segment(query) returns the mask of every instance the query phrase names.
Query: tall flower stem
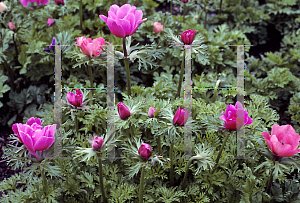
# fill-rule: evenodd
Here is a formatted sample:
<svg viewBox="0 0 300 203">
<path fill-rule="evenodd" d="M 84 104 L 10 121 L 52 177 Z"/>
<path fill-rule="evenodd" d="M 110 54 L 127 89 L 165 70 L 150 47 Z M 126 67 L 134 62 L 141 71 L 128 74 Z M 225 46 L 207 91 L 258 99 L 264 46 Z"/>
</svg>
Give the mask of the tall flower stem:
<svg viewBox="0 0 300 203">
<path fill-rule="evenodd" d="M 143 201 L 143 186 L 144 178 L 145 170 L 145 166 L 143 166 L 142 169 L 140 180 L 139 196 L 139 203 L 142 203 Z"/>
<path fill-rule="evenodd" d="M 92 89 L 93 87 L 94 89 L 93 85 L 93 81 L 92 68 L 89 62 L 88 65 L 88 66 L 90 78 L 90 84 Z M 94 93 L 93 89 L 91 91 L 91 100 L 93 97 Z M 94 103 L 92 99 L 91 103 L 91 104 L 95 104 Z"/>
<path fill-rule="evenodd" d="M 187 164 L 185 173 L 184 178 L 182 182 L 182 187 L 180 188 L 184 189 L 186 187 L 186 183 L 189 167 L 190 165 L 195 158 L 196 157 L 191 157 L 188 162 Z"/>
<path fill-rule="evenodd" d="M 225 138 L 225 140 L 224 140 L 218 155 L 216 161 L 216 163 L 212 172 L 213 173 L 216 169 L 221 155 L 226 143 L 228 138 L 230 134 L 228 132 Z"/>
<path fill-rule="evenodd" d="M 82 0 L 80 0 L 80 28 L 82 32 L 82 20 L 83 22 L 82 13 Z"/>
<path fill-rule="evenodd" d="M 11 83 L 12 90 L 15 91 L 14 77 L 14 73 L 10 68 L 7 62 L 4 57 L 1 57 L 4 62 L 5 65 L 4 66 L 6 69 L 8 73 L 9 78 Z"/>
<path fill-rule="evenodd" d="M 172 16 L 172 0 L 170 0 L 170 12 Z"/>
<path fill-rule="evenodd" d="M 77 113 L 77 106 L 75 106 L 76 113 L 75 114 L 75 125 L 76 133 L 78 136 L 79 132 L 78 124 Z"/>
<path fill-rule="evenodd" d="M 271 192 L 271 188 L 273 180 L 273 175 L 274 167 L 271 172 L 270 173 L 270 174 L 267 186 L 266 191 L 269 195 Z"/>
<path fill-rule="evenodd" d="M 177 95 L 176 93 L 176 98 L 179 98 L 180 96 L 180 94 L 182 83 L 184 71 L 184 67 L 185 55 L 185 48 L 184 50 L 183 57 L 181 66 L 180 77 L 178 84 Z"/>
<path fill-rule="evenodd" d="M 170 182 L 171 186 L 174 186 L 174 175 L 173 160 L 173 153 L 174 143 L 172 142 L 171 141 L 169 155 L 171 160 L 170 165 L 171 163 L 170 172 Z"/>
<path fill-rule="evenodd" d="M 17 45 L 15 39 L 15 33 L 13 33 L 13 40 L 14 44 L 17 57 L 18 59 L 19 54 Z"/>
<path fill-rule="evenodd" d="M 43 190 L 46 191 L 47 186 L 47 182 L 44 169 L 40 169 L 42 180 L 43 186 Z"/>
<path fill-rule="evenodd" d="M 103 181 L 102 165 L 102 158 L 100 154 L 98 153 L 97 152 L 98 162 L 98 170 L 99 174 L 100 188 L 102 196 L 102 199 L 104 203 L 108 202 L 107 201 L 104 190 Z"/>
<path fill-rule="evenodd" d="M 222 0 L 220 0 L 220 5 L 219 12 L 219 16 L 221 14 L 222 6 Z"/>
<path fill-rule="evenodd" d="M 184 2 L 184 7 L 183 18 L 183 22 L 185 18 L 186 8 L 186 4 Z"/>
<path fill-rule="evenodd" d="M 131 86 L 130 75 L 129 64 L 128 60 L 130 60 L 126 57 L 128 56 L 127 54 L 126 45 L 125 38 L 123 38 L 123 44 L 124 58 L 125 66 L 127 81 L 127 95 L 130 96 L 131 96 Z"/>
<path fill-rule="evenodd" d="M 207 16 L 207 12 L 208 14 L 207 8 L 205 11 L 205 15 L 204 28 L 206 28 Z"/>
<path fill-rule="evenodd" d="M 161 140 L 161 138 L 159 134 L 158 137 L 158 145 L 159 155 L 162 155 Z"/>
</svg>

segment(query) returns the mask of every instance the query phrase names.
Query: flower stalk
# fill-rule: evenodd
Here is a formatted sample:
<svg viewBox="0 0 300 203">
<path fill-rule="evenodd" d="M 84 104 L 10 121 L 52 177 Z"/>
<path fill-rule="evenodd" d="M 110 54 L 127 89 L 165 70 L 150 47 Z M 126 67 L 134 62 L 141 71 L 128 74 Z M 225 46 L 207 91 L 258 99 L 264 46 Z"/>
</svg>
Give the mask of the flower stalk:
<svg viewBox="0 0 300 203">
<path fill-rule="evenodd" d="M 79 133 L 78 123 L 77 114 L 77 106 L 75 106 L 75 112 L 76 110 L 75 117 L 75 123 L 76 135 L 80 134 Z"/>
<path fill-rule="evenodd" d="M 170 165 L 171 163 L 170 172 L 170 182 L 171 186 L 174 186 L 174 175 L 173 160 L 173 152 L 174 144 L 175 143 L 171 142 L 169 154 L 171 160 Z"/>
<path fill-rule="evenodd" d="M 144 178 L 145 170 L 145 166 L 143 166 L 142 169 L 140 180 L 139 196 L 139 203 L 143 203 L 143 186 Z"/>
<path fill-rule="evenodd" d="M 180 96 L 180 94 L 182 83 L 184 71 L 184 67 L 185 55 L 185 48 L 184 50 L 183 57 L 181 66 L 180 77 L 179 81 L 178 86 L 176 97 L 177 98 L 181 97 Z"/>
<path fill-rule="evenodd" d="M 271 190 L 271 188 L 273 180 L 273 173 L 274 169 L 272 169 L 272 172 L 271 170 L 270 174 L 267 186 L 266 191 L 270 196 Z"/>
<path fill-rule="evenodd" d="M 13 40 L 14 44 L 17 57 L 18 59 L 19 54 L 17 45 L 15 39 L 15 33 L 13 33 Z"/>
<path fill-rule="evenodd" d="M 80 28 L 82 32 L 82 20 L 83 22 L 82 13 L 82 0 L 80 0 Z"/>
<path fill-rule="evenodd" d="M 183 22 L 185 18 L 186 8 L 186 4 L 184 4 L 184 8 L 183 17 Z"/>
<path fill-rule="evenodd" d="M 216 163 L 212 172 L 213 173 L 216 169 L 221 155 L 226 143 L 228 138 L 230 134 L 228 132 L 225 138 L 225 140 L 224 140 L 218 155 L 216 161 Z"/>
<path fill-rule="evenodd" d="M 222 6 L 222 0 L 220 0 L 220 4 L 219 15 L 221 14 Z"/>
<path fill-rule="evenodd" d="M 161 138 L 159 134 L 158 137 L 158 147 L 159 155 L 162 155 L 161 140 Z"/>
<path fill-rule="evenodd" d="M 90 82 L 91 88 L 93 88 L 93 82 L 92 68 L 89 62 L 88 65 L 88 66 L 90 78 Z M 91 91 L 91 100 L 90 104 L 93 105 L 94 104 L 93 97 L 94 93 L 93 89 Z M 89 61 L 90 63 L 90 58 Z"/>
<path fill-rule="evenodd" d="M 191 157 L 188 162 L 187 164 L 185 173 L 184 178 L 182 182 L 182 188 L 185 188 L 186 187 L 186 183 L 189 167 L 190 165 L 195 158 L 196 157 Z"/>
<path fill-rule="evenodd" d="M 130 60 L 126 57 L 128 56 L 127 53 L 125 40 L 125 36 L 123 39 L 123 43 L 124 59 L 125 66 L 127 81 L 127 95 L 130 96 L 131 96 L 131 86 L 130 75 L 129 64 L 128 60 Z"/>
<path fill-rule="evenodd" d="M 98 168 L 99 176 L 100 188 L 102 196 L 102 199 L 104 203 L 108 202 L 107 201 L 104 190 L 103 182 L 103 178 L 102 165 L 102 158 L 100 154 L 98 153 L 97 152 L 98 162 Z"/>
</svg>

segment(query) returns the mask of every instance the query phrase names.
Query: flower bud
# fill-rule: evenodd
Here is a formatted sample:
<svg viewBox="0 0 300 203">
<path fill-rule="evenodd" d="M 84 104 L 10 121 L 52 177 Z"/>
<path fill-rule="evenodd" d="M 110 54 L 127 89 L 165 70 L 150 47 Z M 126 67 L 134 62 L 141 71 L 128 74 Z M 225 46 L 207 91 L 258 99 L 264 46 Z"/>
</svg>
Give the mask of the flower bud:
<svg viewBox="0 0 300 203">
<path fill-rule="evenodd" d="M 52 18 L 48 18 L 47 23 L 49 27 L 55 22 Z"/>
<path fill-rule="evenodd" d="M 143 143 L 140 147 L 138 151 L 139 155 L 142 157 L 146 160 L 148 160 L 148 159 L 151 155 L 152 151 L 151 150 L 151 146 L 149 144 Z"/>
<path fill-rule="evenodd" d="M 174 116 L 173 120 L 174 124 L 178 124 L 179 126 L 183 126 L 186 122 L 187 121 L 189 116 L 192 113 L 188 113 L 184 110 L 186 109 L 182 109 L 179 107 L 175 115 Z M 185 118 L 185 114 L 186 112 L 187 116 Z"/>
<path fill-rule="evenodd" d="M 64 5 L 64 0 L 54 0 L 56 5 Z"/>
<path fill-rule="evenodd" d="M 188 0 L 182 0 L 183 3 L 188 3 Z"/>
<path fill-rule="evenodd" d="M 148 112 L 149 117 L 153 117 L 154 116 L 154 112 L 158 111 L 153 107 L 151 105 Z"/>
<path fill-rule="evenodd" d="M 16 29 L 15 25 L 11 22 L 9 22 L 8 25 L 11 30 L 15 30 Z"/>
<path fill-rule="evenodd" d="M 157 34 L 161 31 L 163 30 L 163 25 L 159 22 L 155 22 L 150 25 L 154 25 L 154 30 L 153 31 Z"/>
<path fill-rule="evenodd" d="M 190 28 L 189 30 L 185 31 L 182 33 L 181 34 L 181 39 L 184 44 L 189 45 L 193 43 L 191 42 L 193 42 L 196 31 L 197 30 L 193 30 L 193 32 Z"/>
<path fill-rule="evenodd" d="M 75 94 L 72 92 L 68 92 L 67 95 L 67 99 L 69 103 L 76 107 L 80 107 L 82 105 L 83 99 L 83 95 L 79 89 L 76 89 L 76 94 Z"/>
<path fill-rule="evenodd" d="M 104 141 L 102 137 L 95 137 L 93 140 L 92 148 L 98 151 L 99 150 L 100 150 L 104 142 Z"/>
<path fill-rule="evenodd" d="M 121 102 L 117 105 L 119 115 L 121 119 L 124 119 L 130 116 L 131 115 L 130 111 L 126 105 Z"/>
<path fill-rule="evenodd" d="M 0 12 L 6 11 L 7 10 L 7 6 L 2 2 L 0 2 Z"/>
</svg>

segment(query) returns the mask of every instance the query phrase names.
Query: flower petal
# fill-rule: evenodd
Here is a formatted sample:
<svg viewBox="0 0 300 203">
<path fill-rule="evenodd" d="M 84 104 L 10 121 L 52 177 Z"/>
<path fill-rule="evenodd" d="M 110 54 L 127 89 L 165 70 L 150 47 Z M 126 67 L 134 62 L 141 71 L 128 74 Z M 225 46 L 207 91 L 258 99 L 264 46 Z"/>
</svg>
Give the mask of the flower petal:
<svg viewBox="0 0 300 203">
<path fill-rule="evenodd" d="M 25 146 L 26 146 L 26 148 L 32 151 L 34 151 L 33 141 L 32 140 L 31 136 L 21 131 L 20 134 L 21 137 Z"/>
<path fill-rule="evenodd" d="M 116 36 L 117 37 L 124 38 L 125 36 L 125 31 L 124 31 L 123 27 L 122 27 L 115 22 L 117 21 L 112 20 L 114 19 L 108 18 L 107 23 L 110 30 L 112 34 Z"/>
<path fill-rule="evenodd" d="M 124 5 L 120 7 L 120 10 L 119 8 L 116 14 L 119 19 L 122 19 L 127 15 L 131 8 L 131 5 L 129 4 L 124 4 Z"/>
</svg>

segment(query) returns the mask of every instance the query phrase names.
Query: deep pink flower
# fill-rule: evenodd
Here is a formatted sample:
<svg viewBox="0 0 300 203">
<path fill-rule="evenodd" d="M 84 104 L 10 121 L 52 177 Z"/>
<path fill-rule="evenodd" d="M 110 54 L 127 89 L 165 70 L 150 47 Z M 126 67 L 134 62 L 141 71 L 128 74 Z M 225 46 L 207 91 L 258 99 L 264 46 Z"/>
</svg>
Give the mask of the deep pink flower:
<svg viewBox="0 0 300 203">
<path fill-rule="evenodd" d="M 147 160 L 148 160 L 148 159 L 151 155 L 152 151 L 151 150 L 151 146 L 149 144 L 143 143 L 142 143 L 138 151 L 139 155 Z"/>
<path fill-rule="evenodd" d="M 6 11 L 7 10 L 7 6 L 2 2 L 0 2 L 0 12 Z"/>
<path fill-rule="evenodd" d="M 182 33 L 181 34 L 181 39 L 184 44 L 189 45 L 193 43 L 191 42 L 193 42 L 196 31 L 197 30 L 193 30 L 193 32 L 190 28 L 189 30 L 185 31 Z"/>
<path fill-rule="evenodd" d="M 108 12 L 108 17 L 107 17 L 103 15 L 99 15 L 99 16 L 108 26 L 112 34 L 116 36 L 117 37 L 123 38 L 131 35 L 135 33 L 140 23 L 148 19 L 146 18 L 142 20 L 143 12 L 140 10 L 136 10 L 136 7 L 129 4 L 126 4 L 120 7 L 115 4 L 110 7 L 110 9 Z"/>
<path fill-rule="evenodd" d="M 50 0 L 20 0 L 21 4 L 25 7 L 27 7 L 29 2 L 30 3 L 36 2 L 38 5 L 39 8 L 40 4 L 45 5 L 47 5 L 48 4 Z"/>
<path fill-rule="evenodd" d="M 183 3 L 188 3 L 188 0 L 182 0 Z"/>
<path fill-rule="evenodd" d="M 153 117 L 154 116 L 154 112 L 158 111 L 153 107 L 151 105 L 148 112 L 149 117 Z"/>
<path fill-rule="evenodd" d="M 47 23 L 49 27 L 55 22 L 52 18 L 48 18 Z"/>
<path fill-rule="evenodd" d="M 28 120 L 26 124 L 17 123 L 13 124 L 12 129 L 17 135 L 21 142 L 25 145 L 29 152 L 37 158 L 38 158 L 36 151 L 42 151 L 47 149 L 54 143 L 55 139 L 53 138 L 55 133 L 56 128 L 56 124 L 52 125 L 49 125 L 44 128 L 41 126 L 41 122 L 39 118 L 35 119 L 33 117 Z"/>
<path fill-rule="evenodd" d="M 268 132 L 263 132 L 262 134 L 268 145 L 270 149 L 273 153 L 274 154 L 281 157 L 289 157 L 294 155 L 295 154 L 300 152 L 300 149 L 297 149 L 299 144 L 299 134 L 297 134 L 291 125 L 286 125 L 280 126 L 276 124 L 273 124 L 271 132 L 271 137 Z"/>
<path fill-rule="evenodd" d="M 243 107 L 242 105 L 238 100 L 235 105 L 236 106 L 231 105 L 227 105 L 226 112 L 225 114 L 223 110 L 223 115 L 219 118 L 225 121 L 225 128 L 231 130 L 239 130 L 242 126 L 241 124 L 237 122 L 237 110 L 239 109 L 243 109 Z M 247 110 L 244 110 L 244 125 L 249 125 L 253 123 L 253 119 L 248 116 L 248 114 Z"/>
<path fill-rule="evenodd" d="M 11 30 L 15 30 L 16 29 L 15 25 L 11 22 L 9 22 L 8 25 Z"/>
<path fill-rule="evenodd" d="M 117 105 L 119 115 L 121 119 L 124 119 L 130 116 L 131 115 L 130 111 L 126 105 L 121 102 Z"/>
<path fill-rule="evenodd" d="M 67 99 L 69 103 L 76 107 L 80 107 L 82 105 L 83 99 L 83 95 L 79 89 L 76 89 L 76 94 L 75 94 L 72 92 L 68 92 L 67 95 Z"/>
<path fill-rule="evenodd" d="M 184 110 L 186 109 L 182 109 L 179 107 L 175 115 L 174 116 L 173 120 L 174 124 L 178 124 L 179 126 L 183 126 L 186 122 L 187 121 L 189 116 L 192 113 L 188 113 Z M 185 115 L 185 111 L 187 115 L 185 119 L 184 113 Z"/>
<path fill-rule="evenodd" d="M 102 145 L 103 145 L 104 141 L 102 137 L 95 137 L 93 140 L 93 142 L 92 147 L 96 150 L 100 150 Z"/>
<path fill-rule="evenodd" d="M 163 30 L 163 25 L 159 22 L 155 22 L 150 25 L 154 25 L 154 30 L 153 31 L 157 34 L 161 31 Z"/>
<path fill-rule="evenodd" d="M 56 5 L 64 5 L 64 0 L 54 0 Z"/>
<path fill-rule="evenodd" d="M 84 36 L 82 37 L 77 38 L 77 44 L 74 44 L 82 49 L 80 51 L 84 54 L 89 55 L 92 59 L 93 55 L 94 57 L 99 55 L 103 52 L 99 50 L 101 50 L 103 49 L 103 45 L 105 45 L 105 40 L 101 37 L 97 38 L 93 40 L 92 41 L 91 38 L 86 39 Z"/>
</svg>

